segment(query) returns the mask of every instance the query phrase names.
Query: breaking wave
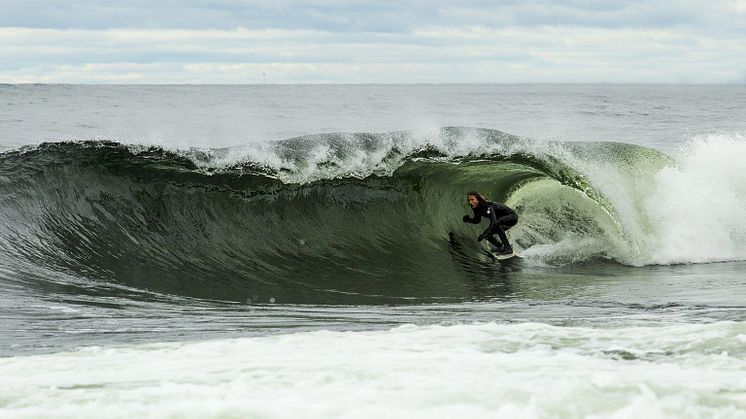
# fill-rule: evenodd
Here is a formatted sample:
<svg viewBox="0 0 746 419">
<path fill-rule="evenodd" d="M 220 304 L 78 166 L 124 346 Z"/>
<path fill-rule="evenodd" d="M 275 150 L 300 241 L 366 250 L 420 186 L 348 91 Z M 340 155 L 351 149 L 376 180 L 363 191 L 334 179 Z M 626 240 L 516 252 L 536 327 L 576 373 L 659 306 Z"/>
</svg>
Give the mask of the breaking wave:
<svg viewBox="0 0 746 419">
<path fill-rule="evenodd" d="M 48 143 L 0 153 L 0 271 L 5 279 L 57 288 L 105 285 L 194 297 L 241 301 L 312 303 L 346 303 L 441 298 L 470 286 L 467 277 L 479 277 L 496 267 L 474 240 L 483 227 L 461 223 L 462 215 L 469 213 L 464 192 L 476 189 L 517 209 L 521 222 L 509 232 L 529 268 L 569 267 L 601 261 L 632 266 L 741 260 L 746 258 L 746 162 L 734 156 L 744 155 L 746 144 L 742 138 L 713 136 L 692 141 L 673 158 L 650 148 L 620 143 L 539 143 L 489 129 L 445 128 L 433 133 L 327 134 L 224 149 L 173 150 L 100 141 Z"/>
</svg>

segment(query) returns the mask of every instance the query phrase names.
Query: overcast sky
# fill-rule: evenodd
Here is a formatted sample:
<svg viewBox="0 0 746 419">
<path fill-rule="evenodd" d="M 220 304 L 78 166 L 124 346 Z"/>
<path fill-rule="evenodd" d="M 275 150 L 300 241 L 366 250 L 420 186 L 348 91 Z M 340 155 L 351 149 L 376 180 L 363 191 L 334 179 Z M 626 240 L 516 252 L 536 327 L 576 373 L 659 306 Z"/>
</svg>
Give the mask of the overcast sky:
<svg viewBox="0 0 746 419">
<path fill-rule="evenodd" d="M 746 83 L 746 0 L 662 0 L 658 1 L 528 0 L 443 0 L 423 1 L 291 0 L 287 1 L 195 0 L 0 0 L 0 82 L 9 83 L 396 83 L 569 83 L 582 82 L 639 83 Z"/>
</svg>

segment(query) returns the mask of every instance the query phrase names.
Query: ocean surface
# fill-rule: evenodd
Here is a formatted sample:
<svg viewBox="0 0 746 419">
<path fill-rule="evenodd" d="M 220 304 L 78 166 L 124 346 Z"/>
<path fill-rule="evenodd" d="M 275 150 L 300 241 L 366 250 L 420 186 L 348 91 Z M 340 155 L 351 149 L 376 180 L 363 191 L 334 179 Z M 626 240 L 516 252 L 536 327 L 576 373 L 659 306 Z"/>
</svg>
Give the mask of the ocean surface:
<svg viewBox="0 0 746 419">
<path fill-rule="evenodd" d="M 746 86 L 634 85 L 454 85 L 144 86 L 0 85 L 0 417 L 299 417 L 672 418 L 746 417 Z M 508 264 L 495 262 L 475 239 L 487 225 L 463 224 L 462 216 L 471 212 L 464 193 L 475 189 L 518 210 L 520 221 L 508 234 L 523 259 Z"/>
</svg>

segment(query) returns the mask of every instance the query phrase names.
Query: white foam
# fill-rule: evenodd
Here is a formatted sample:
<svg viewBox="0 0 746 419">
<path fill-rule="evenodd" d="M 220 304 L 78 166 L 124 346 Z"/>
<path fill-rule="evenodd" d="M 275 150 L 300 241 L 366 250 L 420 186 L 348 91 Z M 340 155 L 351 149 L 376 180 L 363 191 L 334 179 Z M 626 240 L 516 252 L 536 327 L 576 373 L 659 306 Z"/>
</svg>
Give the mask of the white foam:
<svg viewBox="0 0 746 419">
<path fill-rule="evenodd" d="M 644 210 L 649 213 L 654 226 L 655 244 L 650 250 L 652 263 L 680 263 L 746 260 L 746 157 L 746 139 L 742 136 L 711 135 L 693 140 L 680 150 L 677 156 L 678 166 L 665 168 L 656 174 L 651 193 L 645 203 Z"/>
<path fill-rule="evenodd" d="M 80 312 L 80 310 L 67 306 L 38 306 L 36 307 L 45 308 L 50 310 L 59 311 L 65 313 L 76 313 Z"/>
<path fill-rule="evenodd" d="M 362 178 L 372 174 L 389 175 L 403 163 L 403 158 L 428 147 L 432 147 L 447 156 L 465 156 L 470 154 L 497 153 L 509 154 L 521 150 L 516 144 L 507 145 L 503 143 L 488 140 L 489 135 L 496 132 L 465 128 L 459 128 L 453 138 L 444 129 L 422 129 L 417 131 L 376 134 L 376 147 L 371 149 L 371 144 L 363 144 L 352 134 L 334 134 L 345 141 L 332 144 L 327 141 L 335 135 L 309 137 L 309 141 L 304 143 L 305 150 L 295 150 L 304 153 L 293 160 L 284 155 L 285 142 L 267 142 L 249 143 L 241 146 L 223 149 L 218 152 L 209 149 L 199 150 L 210 158 L 194 162 L 204 168 L 224 168 L 246 163 L 256 164 L 280 172 L 277 177 L 288 183 L 307 183 L 322 179 L 345 177 L 355 177 Z M 189 158 L 193 158 L 193 149 L 167 148 Z M 387 160 L 393 150 L 398 150 L 399 157 Z M 345 157 L 339 158 L 336 153 L 342 153 Z"/>
<path fill-rule="evenodd" d="M 746 256 L 746 158 L 746 137 L 739 134 L 726 135 L 710 135 L 692 139 L 673 155 L 672 161 L 663 164 L 651 154 L 647 157 L 641 148 L 639 154 L 628 157 L 611 156 L 611 161 L 595 155 L 579 156 L 558 145 L 548 153 L 563 160 L 588 179 L 590 185 L 597 190 L 611 203 L 617 227 L 616 232 L 606 229 L 603 247 L 608 255 L 618 261 L 635 266 L 745 260 Z"/>
<path fill-rule="evenodd" d="M 559 327 L 533 323 L 438 326 L 406 326 L 379 332 L 316 332 L 193 343 L 173 343 L 114 348 L 93 347 L 74 352 L 0 359 L 0 416 L 5 417 L 241 417 L 293 418 L 370 417 L 412 418 L 417 417 L 668 417 L 734 417 L 746 410 L 746 352 L 737 337 L 746 334 L 746 323 L 725 323 L 618 328 Z"/>
</svg>

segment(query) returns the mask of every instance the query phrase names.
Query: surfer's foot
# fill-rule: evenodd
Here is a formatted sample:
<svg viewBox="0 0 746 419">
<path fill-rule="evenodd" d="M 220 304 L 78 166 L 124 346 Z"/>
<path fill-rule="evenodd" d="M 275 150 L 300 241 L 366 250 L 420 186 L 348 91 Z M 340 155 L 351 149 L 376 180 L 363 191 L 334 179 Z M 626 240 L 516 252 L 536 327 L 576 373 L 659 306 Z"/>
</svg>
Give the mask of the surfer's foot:
<svg viewBox="0 0 746 419">
<path fill-rule="evenodd" d="M 505 255 L 512 254 L 513 252 L 513 250 L 511 246 L 505 246 L 500 253 L 500 255 Z"/>
</svg>

